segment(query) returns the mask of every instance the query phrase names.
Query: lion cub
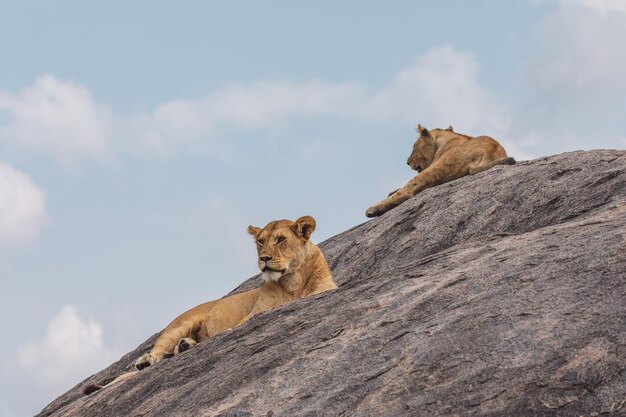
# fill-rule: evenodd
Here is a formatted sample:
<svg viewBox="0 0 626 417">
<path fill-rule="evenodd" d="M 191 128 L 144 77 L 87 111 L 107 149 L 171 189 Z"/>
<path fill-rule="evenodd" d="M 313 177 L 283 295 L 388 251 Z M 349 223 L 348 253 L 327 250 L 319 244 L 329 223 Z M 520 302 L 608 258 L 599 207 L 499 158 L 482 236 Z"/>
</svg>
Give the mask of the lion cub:
<svg viewBox="0 0 626 417">
<path fill-rule="evenodd" d="M 255 239 L 258 255 L 258 266 L 262 273 L 264 281 L 260 287 L 199 305 L 179 316 L 166 327 L 156 341 L 151 351 L 137 359 L 134 365 L 136 370 L 124 374 L 111 381 L 108 385 L 130 378 L 142 369 L 188 349 L 201 341 L 245 322 L 255 315 L 300 298 L 337 288 L 323 254 L 309 239 L 316 226 L 314 218 L 305 215 L 294 222 L 287 220 L 272 221 L 263 228 L 249 226 L 248 231 Z M 87 394 L 102 388 L 102 385 L 90 385 L 83 390 Z"/>
<path fill-rule="evenodd" d="M 419 173 L 399 189 L 390 193 L 387 198 L 367 209 L 366 216 L 371 217 L 379 216 L 402 203 L 423 190 L 468 175 L 472 175 L 481 172 L 499 164 L 511 165 L 515 164 L 515 160 L 507 156 L 505 149 L 494 139 L 487 136 L 471 137 L 454 132 L 452 126 L 445 129 L 434 129 L 430 131 L 418 124 L 417 130 L 419 136 L 407 161 L 408 165 Z"/>
</svg>

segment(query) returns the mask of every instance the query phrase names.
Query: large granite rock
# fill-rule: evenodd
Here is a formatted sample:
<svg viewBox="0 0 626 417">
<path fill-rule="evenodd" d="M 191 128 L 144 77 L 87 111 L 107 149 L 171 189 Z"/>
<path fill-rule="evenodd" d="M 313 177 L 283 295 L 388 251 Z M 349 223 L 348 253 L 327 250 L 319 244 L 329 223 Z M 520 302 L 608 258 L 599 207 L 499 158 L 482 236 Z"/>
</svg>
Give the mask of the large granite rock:
<svg viewBox="0 0 626 417">
<path fill-rule="evenodd" d="M 188 352 L 144 370 L 133 379 L 85 397 L 80 391 L 85 384 L 107 380 L 122 372 L 153 343 L 155 336 L 108 368 L 87 379 L 46 407 L 39 416 L 408 416 L 561 416 L 626 415 L 626 151 L 594 151 L 568 153 L 500 167 L 427 190 L 377 219 L 365 223 L 321 243 L 340 289 L 302 300 L 257 316 L 246 324 L 204 342 Z M 260 277 L 253 277 L 237 290 L 257 285 Z"/>
</svg>

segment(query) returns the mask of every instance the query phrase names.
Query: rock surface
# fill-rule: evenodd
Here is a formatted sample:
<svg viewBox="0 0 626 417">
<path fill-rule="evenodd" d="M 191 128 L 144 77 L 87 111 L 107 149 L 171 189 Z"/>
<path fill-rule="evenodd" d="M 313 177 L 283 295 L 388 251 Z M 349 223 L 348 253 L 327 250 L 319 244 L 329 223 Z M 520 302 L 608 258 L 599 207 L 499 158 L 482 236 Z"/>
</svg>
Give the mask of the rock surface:
<svg viewBox="0 0 626 417">
<path fill-rule="evenodd" d="M 146 369 L 135 378 L 85 397 L 80 391 L 85 384 L 104 381 L 126 370 L 134 359 L 149 348 L 155 336 L 111 366 L 84 381 L 46 407 L 39 416 L 410 416 L 557 416 L 626 415 L 626 151 L 573 152 L 500 167 L 424 191 L 392 211 L 321 243 L 340 289 L 305 299 L 260 315 L 240 327 L 221 334 L 176 357 Z M 259 284 L 256 276 L 242 285 L 239 290 Z"/>
</svg>

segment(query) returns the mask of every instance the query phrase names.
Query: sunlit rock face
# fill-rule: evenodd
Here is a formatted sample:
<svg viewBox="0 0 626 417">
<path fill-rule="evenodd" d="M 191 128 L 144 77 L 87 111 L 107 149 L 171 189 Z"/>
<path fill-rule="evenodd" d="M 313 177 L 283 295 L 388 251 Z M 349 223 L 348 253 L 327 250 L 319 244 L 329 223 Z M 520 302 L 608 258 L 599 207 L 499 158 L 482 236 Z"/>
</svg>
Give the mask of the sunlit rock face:
<svg viewBox="0 0 626 417">
<path fill-rule="evenodd" d="M 201 343 L 191 350 L 142 371 L 136 377 L 84 397 L 81 390 L 86 384 L 106 381 L 130 368 L 132 361 L 150 348 L 155 336 L 108 368 L 82 382 L 46 407 L 40 416 L 360 416 L 562 416 L 626 414 L 626 194 L 626 151 L 571 152 L 501 167 L 426 190 L 390 212 L 321 243 L 340 289 L 304 299 L 256 316 L 246 324 Z M 258 275 L 243 283 L 237 291 L 261 284 Z"/>
</svg>

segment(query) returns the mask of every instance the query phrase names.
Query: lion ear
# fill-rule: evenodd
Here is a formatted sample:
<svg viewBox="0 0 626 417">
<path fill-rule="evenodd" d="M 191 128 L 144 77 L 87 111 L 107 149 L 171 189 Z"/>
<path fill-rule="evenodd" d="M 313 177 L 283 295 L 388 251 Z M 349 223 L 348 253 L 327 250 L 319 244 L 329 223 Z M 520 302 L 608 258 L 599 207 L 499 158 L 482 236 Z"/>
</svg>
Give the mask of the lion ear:
<svg viewBox="0 0 626 417">
<path fill-rule="evenodd" d="M 249 225 L 248 228 L 248 233 L 253 236 L 256 237 L 262 229 L 258 227 L 256 227 Z"/>
<path fill-rule="evenodd" d="M 314 218 L 310 216 L 303 216 L 296 220 L 294 224 L 294 231 L 297 235 L 302 237 L 307 240 L 308 240 L 316 227 L 316 222 Z"/>
<path fill-rule="evenodd" d="M 454 130 L 453 131 L 453 127 L 452 125 L 448 125 L 450 126 L 445 130 L 453 132 Z"/>
<path fill-rule="evenodd" d="M 420 124 L 419 123 L 416 129 L 416 130 L 422 137 L 426 137 L 430 136 L 430 132 L 424 127 Z"/>
</svg>

